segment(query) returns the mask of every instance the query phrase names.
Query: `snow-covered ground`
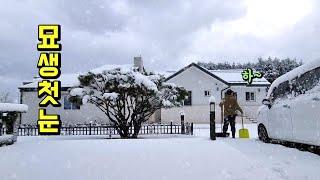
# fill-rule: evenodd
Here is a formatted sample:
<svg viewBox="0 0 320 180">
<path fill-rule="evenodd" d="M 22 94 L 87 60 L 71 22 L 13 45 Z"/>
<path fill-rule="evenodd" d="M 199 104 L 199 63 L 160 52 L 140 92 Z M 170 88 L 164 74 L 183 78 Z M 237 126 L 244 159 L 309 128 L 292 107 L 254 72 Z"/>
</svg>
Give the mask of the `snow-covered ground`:
<svg viewBox="0 0 320 180">
<path fill-rule="evenodd" d="M 178 180 L 233 179 L 254 180 L 268 179 L 272 180 L 283 179 L 319 179 L 320 161 L 320 156 L 279 145 L 265 144 L 256 139 L 256 125 L 246 125 L 250 130 L 251 139 L 241 139 L 219 138 L 215 141 L 210 141 L 208 125 L 197 125 L 194 136 L 175 135 L 171 136 L 164 135 L 158 136 L 140 136 L 142 139 L 130 139 L 126 140 L 116 139 L 108 139 L 102 136 L 66 136 L 44 137 L 19 137 L 18 142 L 10 146 L 0 147 L 0 180 L 10 179 L 51 180 L 63 179 L 70 180 L 104 179 L 119 180 L 125 179 L 132 180 L 161 180 L 170 179 Z"/>
</svg>

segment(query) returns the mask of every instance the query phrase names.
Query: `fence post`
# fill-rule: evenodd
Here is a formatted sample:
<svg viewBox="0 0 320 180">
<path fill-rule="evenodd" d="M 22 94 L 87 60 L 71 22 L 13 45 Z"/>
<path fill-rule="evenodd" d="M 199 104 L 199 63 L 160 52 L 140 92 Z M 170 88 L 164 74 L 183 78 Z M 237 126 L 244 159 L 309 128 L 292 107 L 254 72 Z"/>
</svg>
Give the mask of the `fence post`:
<svg viewBox="0 0 320 180">
<path fill-rule="evenodd" d="M 3 133 L 2 132 L 3 130 L 2 119 L 0 119 L 0 135 L 1 137 Z"/>
<path fill-rule="evenodd" d="M 173 134 L 173 122 L 171 120 L 170 125 L 170 134 Z"/>
<path fill-rule="evenodd" d="M 191 132 L 190 132 L 192 136 L 193 134 L 193 123 L 191 123 Z"/>
<path fill-rule="evenodd" d="M 181 116 L 181 134 L 185 134 L 185 130 L 184 121 L 184 114 L 182 111 L 180 118 Z"/>
<path fill-rule="evenodd" d="M 89 135 L 91 135 L 91 121 L 89 124 Z"/>
</svg>

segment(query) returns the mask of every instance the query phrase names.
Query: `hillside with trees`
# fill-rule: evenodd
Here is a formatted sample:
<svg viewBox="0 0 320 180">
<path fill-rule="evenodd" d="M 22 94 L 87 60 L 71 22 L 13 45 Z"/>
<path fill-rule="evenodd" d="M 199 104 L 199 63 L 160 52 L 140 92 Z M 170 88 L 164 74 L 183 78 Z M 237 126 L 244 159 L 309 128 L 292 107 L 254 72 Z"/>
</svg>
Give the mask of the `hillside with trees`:
<svg viewBox="0 0 320 180">
<path fill-rule="evenodd" d="M 259 57 L 257 62 L 237 63 L 232 63 L 226 62 L 222 63 L 208 62 L 198 62 L 198 64 L 210 70 L 218 70 L 235 69 L 239 69 L 252 68 L 263 73 L 265 78 L 270 82 L 272 83 L 275 79 L 284 74 L 301 65 L 302 65 L 302 62 L 297 60 L 298 59 L 292 59 L 288 58 L 282 59 L 276 57 L 274 58 L 270 57 L 266 59 L 260 58 Z"/>
</svg>

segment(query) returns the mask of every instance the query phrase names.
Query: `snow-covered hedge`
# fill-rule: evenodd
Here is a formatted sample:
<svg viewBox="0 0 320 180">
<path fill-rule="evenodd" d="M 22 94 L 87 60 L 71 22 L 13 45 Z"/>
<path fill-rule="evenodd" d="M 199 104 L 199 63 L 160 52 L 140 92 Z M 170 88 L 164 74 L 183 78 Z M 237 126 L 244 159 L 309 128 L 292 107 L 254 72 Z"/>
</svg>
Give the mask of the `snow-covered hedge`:
<svg viewBox="0 0 320 180">
<path fill-rule="evenodd" d="M 27 112 L 28 110 L 28 106 L 23 104 L 19 104 L 7 103 L 0 103 L 0 112 Z"/>
<path fill-rule="evenodd" d="M 10 145 L 14 143 L 15 141 L 16 143 L 17 137 L 13 135 L 2 135 L 4 136 L 0 136 L 0 146 L 5 145 Z"/>
</svg>

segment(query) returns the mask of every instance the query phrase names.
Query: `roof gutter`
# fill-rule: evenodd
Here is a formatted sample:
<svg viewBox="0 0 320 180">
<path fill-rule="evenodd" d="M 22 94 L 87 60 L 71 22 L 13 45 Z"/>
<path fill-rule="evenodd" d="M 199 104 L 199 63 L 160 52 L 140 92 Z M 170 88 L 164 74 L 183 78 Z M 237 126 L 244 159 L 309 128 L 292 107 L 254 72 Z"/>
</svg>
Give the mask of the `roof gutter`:
<svg viewBox="0 0 320 180">
<path fill-rule="evenodd" d="M 232 86 L 228 85 L 227 87 L 221 90 L 221 95 L 220 93 L 221 97 L 221 101 L 223 98 L 223 91 L 224 91 L 230 88 Z"/>
</svg>

